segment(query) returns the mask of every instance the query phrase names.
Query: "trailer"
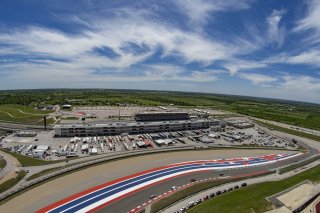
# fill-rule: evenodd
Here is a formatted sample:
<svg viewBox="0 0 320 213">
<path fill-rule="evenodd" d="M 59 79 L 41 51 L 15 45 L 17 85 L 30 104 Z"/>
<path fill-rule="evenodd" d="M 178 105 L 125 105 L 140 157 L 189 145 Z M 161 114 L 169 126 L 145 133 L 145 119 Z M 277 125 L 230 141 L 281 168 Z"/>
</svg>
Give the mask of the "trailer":
<svg viewBox="0 0 320 213">
<path fill-rule="evenodd" d="M 94 147 L 90 149 L 90 153 L 91 155 L 95 155 L 99 153 L 98 152 L 97 148 Z"/>
<path fill-rule="evenodd" d="M 18 150 L 19 154 L 20 153 L 24 150 L 24 147 L 25 149 L 27 145 L 22 145 Z"/>
<path fill-rule="evenodd" d="M 66 158 L 70 158 L 79 157 L 79 155 L 75 152 L 70 152 L 66 154 Z"/>
<path fill-rule="evenodd" d="M 63 152 L 66 152 L 68 148 L 68 145 L 66 144 L 63 149 Z"/>
<path fill-rule="evenodd" d="M 128 151 L 129 149 L 129 147 L 127 143 L 125 141 L 123 144 L 126 150 Z"/>
<path fill-rule="evenodd" d="M 81 151 L 88 151 L 89 149 L 89 145 L 87 144 L 83 144 L 81 148 Z"/>
<path fill-rule="evenodd" d="M 32 150 L 33 146 L 34 145 L 29 145 L 26 150 L 26 152 L 30 152 Z"/>
<path fill-rule="evenodd" d="M 78 148 L 78 144 L 76 144 L 74 148 L 74 152 L 77 152 Z"/>
<path fill-rule="evenodd" d="M 76 144 L 72 144 L 71 149 L 71 151 L 74 151 L 75 145 Z"/>
<path fill-rule="evenodd" d="M 110 135 L 108 138 L 109 143 L 112 143 L 113 141 Z"/>
<path fill-rule="evenodd" d="M 100 148 L 103 153 L 104 151 L 104 146 L 102 142 L 100 144 Z"/>
</svg>

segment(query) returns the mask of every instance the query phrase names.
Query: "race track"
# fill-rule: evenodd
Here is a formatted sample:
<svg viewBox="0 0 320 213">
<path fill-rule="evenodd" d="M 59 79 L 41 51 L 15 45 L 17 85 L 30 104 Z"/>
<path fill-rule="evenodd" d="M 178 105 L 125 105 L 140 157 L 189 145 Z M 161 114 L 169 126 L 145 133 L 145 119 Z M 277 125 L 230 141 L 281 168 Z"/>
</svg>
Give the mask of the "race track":
<svg viewBox="0 0 320 213">
<path fill-rule="evenodd" d="M 254 157 L 246 157 L 226 159 L 210 160 L 199 160 L 172 164 L 151 169 L 108 182 L 84 191 L 54 203 L 37 211 L 39 213 L 48 212 L 52 213 L 61 212 L 93 212 L 105 207 L 121 199 L 146 188 L 174 178 L 193 173 L 207 172 L 213 170 L 238 169 L 270 164 L 289 159 L 302 154 L 300 153 L 285 153 L 281 154 L 271 154 Z"/>
</svg>

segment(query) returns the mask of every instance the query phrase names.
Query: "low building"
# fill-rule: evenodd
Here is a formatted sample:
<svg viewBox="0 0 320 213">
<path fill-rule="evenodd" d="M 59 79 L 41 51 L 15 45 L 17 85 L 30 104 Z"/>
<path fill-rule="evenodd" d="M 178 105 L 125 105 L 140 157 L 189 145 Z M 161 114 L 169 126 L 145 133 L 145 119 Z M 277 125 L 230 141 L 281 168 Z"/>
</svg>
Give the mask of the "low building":
<svg viewBox="0 0 320 213">
<path fill-rule="evenodd" d="M 233 121 L 228 121 L 227 124 L 234 127 L 239 129 L 252 128 L 254 127 L 254 123 L 249 122 L 244 120 L 231 120 Z"/>
<path fill-rule="evenodd" d="M 210 143 L 214 143 L 214 139 L 211 137 L 204 136 L 200 138 L 200 140 L 202 143 L 206 143 L 206 144 Z"/>
<path fill-rule="evenodd" d="M 32 156 L 35 158 L 44 158 L 46 155 L 46 151 L 47 151 L 51 148 L 47 145 L 37 145 L 33 151 L 32 152 Z"/>
<path fill-rule="evenodd" d="M 66 104 L 62 106 L 62 109 L 71 109 L 73 107 L 69 104 Z"/>
<path fill-rule="evenodd" d="M 77 136 L 81 137 L 90 136 L 96 136 L 119 135 L 123 133 L 134 134 L 154 133 L 159 132 L 182 131 L 188 130 L 205 129 L 211 126 L 215 126 L 219 125 L 219 120 L 186 120 L 184 121 L 174 121 L 152 122 L 116 122 L 101 124 L 84 124 L 62 125 L 55 125 L 53 129 L 54 129 L 54 135 L 57 137 L 72 137 Z"/>
<path fill-rule="evenodd" d="M 155 143 L 160 146 L 165 145 L 169 145 L 173 143 L 174 142 L 170 139 L 158 139 L 154 141 L 156 142 Z"/>
<path fill-rule="evenodd" d="M 14 136 L 19 137 L 34 137 L 38 134 L 36 132 L 22 131 L 19 132 L 14 134 Z"/>
</svg>

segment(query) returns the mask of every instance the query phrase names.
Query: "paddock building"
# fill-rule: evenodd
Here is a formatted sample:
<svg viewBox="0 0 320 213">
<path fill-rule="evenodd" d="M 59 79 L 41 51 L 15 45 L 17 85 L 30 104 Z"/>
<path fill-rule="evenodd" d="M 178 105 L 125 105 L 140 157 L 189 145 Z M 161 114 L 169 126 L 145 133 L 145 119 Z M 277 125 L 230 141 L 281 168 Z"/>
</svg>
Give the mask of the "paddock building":
<svg viewBox="0 0 320 213">
<path fill-rule="evenodd" d="M 141 122 L 148 121 L 159 121 L 178 120 L 188 120 L 189 118 L 189 114 L 185 112 L 143 112 L 141 113 L 136 113 L 134 117 L 135 117 L 135 121 Z"/>
<path fill-rule="evenodd" d="M 99 124 L 82 124 L 60 125 L 54 125 L 54 136 L 59 137 L 89 136 L 118 135 L 124 133 L 133 134 L 137 134 L 152 133 L 161 132 L 180 131 L 200 129 L 204 129 L 208 128 L 212 126 L 220 126 L 220 120 L 212 119 L 208 119 L 204 120 L 177 120 L 173 121 L 139 122 L 114 122 Z"/>
</svg>

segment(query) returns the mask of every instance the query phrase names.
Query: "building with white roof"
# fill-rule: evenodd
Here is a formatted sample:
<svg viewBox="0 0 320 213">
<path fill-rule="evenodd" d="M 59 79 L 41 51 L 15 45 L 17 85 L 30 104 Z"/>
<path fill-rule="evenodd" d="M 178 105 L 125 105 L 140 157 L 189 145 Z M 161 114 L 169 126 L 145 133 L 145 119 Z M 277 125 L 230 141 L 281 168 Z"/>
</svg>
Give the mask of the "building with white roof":
<svg viewBox="0 0 320 213">
<path fill-rule="evenodd" d="M 57 137 L 72 137 L 76 136 L 80 137 L 91 136 L 114 135 L 119 135 L 123 133 L 136 134 L 152 133 L 159 132 L 182 131 L 188 130 L 203 129 L 208 128 L 212 126 L 220 125 L 219 120 L 183 120 L 179 121 L 169 121 L 147 122 L 116 122 L 100 124 L 83 124 L 61 125 L 54 125 L 54 135 Z"/>
</svg>

